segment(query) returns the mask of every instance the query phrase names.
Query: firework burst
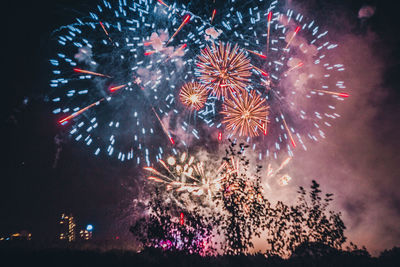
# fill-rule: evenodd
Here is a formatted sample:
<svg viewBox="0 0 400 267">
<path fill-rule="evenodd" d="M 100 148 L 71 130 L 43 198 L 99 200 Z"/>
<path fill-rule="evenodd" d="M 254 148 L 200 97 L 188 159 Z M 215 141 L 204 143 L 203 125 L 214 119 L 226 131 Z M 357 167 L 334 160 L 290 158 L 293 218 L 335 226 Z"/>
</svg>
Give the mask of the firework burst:
<svg viewBox="0 0 400 267">
<path fill-rule="evenodd" d="M 132 161 L 139 165 L 145 164 L 150 167 L 150 162 L 162 158 L 164 153 L 176 143 L 171 133 L 179 123 L 169 125 L 164 120 L 176 107 L 175 86 L 178 78 L 187 80 L 190 73 L 194 72 L 194 60 L 204 46 L 204 39 L 196 29 L 206 22 L 193 18 L 185 5 L 175 4 L 170 10 L 163 1 L 123 0 L 125 1 L 102 1 L 90 11 L 90 16 L 84 16 L 54 32 L 55 43 L 54 47 L 57 52 L 50 60 L 52 67 L 51 90 L 45 95 L 50 101 L 56 119 L 60 125 L 60 130 L 68 132 L 72 138 L 83 145 L 95 155 L 101 157 L 105 156 L 116 158 L 121 161 Z M 167 142 L 171 143 L 169 147 L 160 147 Z M 176 145 L 182 144 L 178 138 Z"/>
<path fill-rule="evenodd" d="M 277 183 L 281 186 L 285 186 L 289 184 L 289 182 L 293 179 L 287 174 L 283 174 L 282 176 L 281 172 L 290 162 L 292 158 L 290 156 L 283 161 L 279 167 L 275 170 L 271 167 L 271 164 L 268 164 L 268 166 L 266 174 L 266 178 L 267 180 L 275 178 L 277 178 Z M 269 186 L 268 184 L 268 188 L 270 188 Z"/>
<path fill-rule="evenodd" d="M 190 82 L 183 85 L 179 94 L 180 100 L 186 107 L 192 110 L 194 109 L 196 110 L 200 110 L 204 105 L 207 100 L 208 94 L 205 85 L 201 84 L 197 82 Z"/>
<path fill-rule="evenodd" d="M 228 97 L 230 92 L 235 92 L 237 93 L 244 89 L 250 82 L 249 78 L 251 75 L 251 71 L 252 67 L 250 63 L 250 59 L 246 56 L 242 50 L 241 51 L 236 43 L 232 49 L 229 42 L 225 45 L 221 42 L 216 46 L 214 42 L 211 48 L 208 46 L 203 50 L 198 58 L 197 67 L 198 67 L 199 79 L 208 86 L 212 90 L 212 94 L 216 96 L 218 99 L 222 97 Z"/>
<path fill-rule="evenodd" d="M 236 43 L 250 60 L 252 75 L 248 79 L 246 90 L 255 92 L 265 99 L 269 107 L 268 122 L 268 131 L 263 131 L 265 136 L 252 138 L 248 135 L 246 141 L 251 144 L 254 152 L 258 152 L 258 159 L 269 158 L 281 161 L 288 156 L 292 156 L 301 149 L 308 151 L 307 146 L 314 142 L 319 142 L 326 138 L 325 130 L 334 126 L 336 120 L 341 117 L 336 108 L 347 98 L 351 96 L 351 92 L 347 92 L 346 82 L 347 76 L 345 66 L 338 60 L 336 49 L 340 44 L 335 43 L 328 33 L 327 29 L 293 9 L 282 10 L 278 1 L 261 1 L 254 1 L 244 8 L 242 1 L 231 1 L 226 10 L 218 10 L 219 14 L 225 15 L 214 18 L 213 23 L 214 40 L 218 39 L 215 45 L 218 49 L 218 42 L 230 42 L 233 47 Z M 196 115 L 210 127 L 220 127 L 224 118 L 220 112 L 224 103 L 218 100 L 216 96 L 209 96 L 204 108 Z M 217 130 L 218 141 L 233 136 L 227 131 Z M 241 90 L 232 95 L 228 92 L 229 99 L 241 94 Z M 202 68 L 197 58 L 195 69 Z M 202 75 L 197 71 L 198 78 Z"/>
<path fill-rule="evenodd" d="M 238 132 L 240 136 L 258 136 L 260 131 L 265 133 L 267 125 L 267 117 L 269 113 L 268 111 L 269 107 L 265 104 L 266 100 L 262 98 L 253 91 L 250 94 L 245 91 L 242 94 L 231 98 L 233 99 L 226 100 L 223 106 L 223 110 L 221 113 L 225 115 L 225 117 L 222 122 L 226 124 L 227 130 L 231 131 L 233 135 Z"/>
<path fill-rule="evenodd" d="M 177 192 L 188 192 L 195 196 L 206 196 L 210 199 L 222 188 L 221 183 L 226 177 L 222 171 L 227 167 L 226 164 L 222 164 L 215 173 L 205 169 L 206 164 L 193 156 L 189 156 L 187 153 L 183 153 L 178 157 L 171 156 L 167 158 L 166 162 L 162 160 L 158 160 L 163 169 L 158 170 L 152 167 L 145 167 L 143 168 L 151 174 L 148 179 L 155 182 L 165 184 L 167 190 L 173 190 Z"/>
</svg>

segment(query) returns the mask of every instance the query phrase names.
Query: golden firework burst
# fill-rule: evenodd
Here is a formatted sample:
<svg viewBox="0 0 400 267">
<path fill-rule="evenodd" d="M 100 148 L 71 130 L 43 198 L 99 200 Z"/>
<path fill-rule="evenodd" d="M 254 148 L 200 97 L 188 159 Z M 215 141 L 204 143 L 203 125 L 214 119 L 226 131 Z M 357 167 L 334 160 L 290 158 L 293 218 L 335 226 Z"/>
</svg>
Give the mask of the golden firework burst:
<svg viewBox="0 0 400 267">
<path fill-rule="evenodd" d="M 229 96 L 229 92 L 235 92 L 237 93 L 245 88 L 249 84 L 250 80 L 252 65 L 250 64 L 250 60 L 245 54 L 243 50 L 240 49 L 236 43 L 232 50 L 230 42 L 225 45 L 220 42 L 217 47 L 214 42 L 211 48 L 208 46 L 203 50 L 198 58 L 197 66 L 197 70 L 200 74 L 199 79 L 211 89 L 213 94 L 219 99 L 222 95 L 225 98 Z"/>
<path fill-rule="evenodd" d="M 196 196 L 206 196 L 210 199 L 219 191 L 220 191 L 222 187 L 221 183 L 227 177 L 222 171 L 229 168 L 228 164 L 223 163 L 218 169 L 210 168 L 210 162 L 206 163 L 184 152 L 177 156 L 171 156 L 167 158 L 166 162 L 162 160 L 159 160 L 159 164 L 163 167 L 159 170 L 152 167 L 143 167 L 146 171 L 150 172 L 149 180 L 166 185 L 166 190 L 173 190 L 177 192 L 188 192 Z"/>
<path fill-rule="evenodd" d="M 234 96 L 230 99 L 226 100 L 223 105 L 223 111 L 220 112 L 225 115 L 225 116 L 222 122 L 227 124 L 227 129 L 233 133 L 231 134 L 236 134 L 238 131 L 240 136 L 258 136 L 260 132 L 266 132 L 268 111 L 269 107 L 265 102 L 267 100 L 259 98 L 261 97 L 253 91 L 249 94 L 247 91 L 243 91 L 240 95 Z"/>
<path fill-rule="evenodd" d="M 180 100 L 184 105 L 190 109 L 200 110 L 204 105 L 207 100 L 208 94 L 205 85 L 202 84 L 197 82 L 191 82 L 184 84 L 181 89 L 179 94 Z"/>
</svg>

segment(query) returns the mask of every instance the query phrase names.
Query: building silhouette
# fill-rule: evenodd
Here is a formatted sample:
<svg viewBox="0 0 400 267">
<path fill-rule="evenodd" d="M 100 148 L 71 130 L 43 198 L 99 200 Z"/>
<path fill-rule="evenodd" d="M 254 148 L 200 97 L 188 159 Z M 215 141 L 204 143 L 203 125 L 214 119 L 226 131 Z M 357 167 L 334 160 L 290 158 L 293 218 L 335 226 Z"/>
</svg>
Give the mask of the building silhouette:
<svg viewBox="0 0 400 267">
<path fill-rule="evenodd" d="M 76 240 L 76 228 L 75 219 L 72 214 L 68 214 L 63 213 L 61 216 L 60 223 L 59 221 L 60 229 L 60 234 L 59 238 L 60 240 L 64 240 L 70 242 L 72 242 Z"/>
</svg>

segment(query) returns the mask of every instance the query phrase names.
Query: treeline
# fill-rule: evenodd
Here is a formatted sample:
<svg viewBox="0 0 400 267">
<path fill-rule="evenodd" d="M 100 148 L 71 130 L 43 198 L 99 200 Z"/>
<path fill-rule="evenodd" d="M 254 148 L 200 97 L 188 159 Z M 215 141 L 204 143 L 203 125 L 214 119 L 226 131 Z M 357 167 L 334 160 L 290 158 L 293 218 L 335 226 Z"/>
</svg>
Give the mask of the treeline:
<svg viewBox="0 0 400 267">
<path fill-rule="evenodd" d="M 149 201 L 144 204 L 144 208 L 140 213 L 144 215 L 131 227 L 131 231 L 141 244 L 143 248 L 161 248 L 165 250 L 185 252 L 189 254 L 212 255 L 247 255 L 253 251 L 253 239 L 258 238 L 264 240 L 267 250 L 262 252 L 267 256 L 276 256 L 288 258 L 303 244 L 310 244 L 315 243 L 322 244 L 332 249 L 340 250 L 347 239 L 343 233 L 346 228 L 341 218 L 341 214 L 328 209 L 333 198 L 333 194 L 322 194 L 319 184 L 313 180 L 309 191 L 300 186 L 298 193 L 298 199 L 295 205 L 287 205 L 280 201 L 273 205 L 265 197 L 261 182 L 261 166 L 256 166 L 253 170 L 245 154 L 246 145 L 232 143 L 226 150 L 226 155 L 222 160 L 224 164 L 219 175 L 224 178 L 221 183 L 220 190 L 213 192 L 213 198 L 206 203 L 198 203 L 192 208 L 171 199 L 184 199 L 179 193 L 173 192 L 169 193 L 156 187 L 149 196 Z M 356 246 L 352 245 L 347 250 L 359 250 Z M 199 180 L 203 177 L 193 177 Z"/>
<path fill-rule="evenodd" d="M 133 266 L 150 267 L 154 266 L 173 267 L 188 266 L 199 267 L 204 266 L 208 267 L 219 266 L 233 267 L 252 266 L 278 266 L 282 267 L 301 266 L 313 267 L 322 266 L 326 267 L 349 266 L 362 266 L 366 267 L 373 266 L 385 266 L 396 267 L 400 266 L 400 248 L 398 247 L 382 252 L 379 257 L 371 257 L 369 254 L 362 251 L 346 251 L 334 249 L 324 250 L 324 246 L 315 243 L 311 245 L 302 246 L 301 250 L 308 253 L 294 256 L 288 259 L 283 259 L 277 256 L 270 257 L 266 257 L 262 254 L 236 255 L 230 255 L 210 257 L 204 257 L 197 254 L 188 254 L 184 252 L 172 251 L 167 251 L 160 249 L 148 248 L 139 253 L 131 251 L 117 250 L 113 250 L 105 252 L 86 250 L 78 250 L 58 249 L 36 250 L 7 249 L 3 247 L 0 251 L 0 265 L 5 267 L 14 266 L 55 266 L 59 267 L 68 266 L 113 266 L 117 267 L 122 266 Z"/>
</svg>

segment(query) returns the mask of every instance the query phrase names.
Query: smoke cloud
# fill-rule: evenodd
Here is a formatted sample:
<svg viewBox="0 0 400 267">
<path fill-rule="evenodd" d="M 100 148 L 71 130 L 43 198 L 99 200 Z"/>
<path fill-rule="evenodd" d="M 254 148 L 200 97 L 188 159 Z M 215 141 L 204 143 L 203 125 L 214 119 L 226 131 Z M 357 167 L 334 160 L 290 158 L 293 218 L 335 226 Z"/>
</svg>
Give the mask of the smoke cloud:
<svg viewBox="0 0 400 267">
<path fill-rule="evenodd" d="M 372 17 L 374 15 L 375 11 L 375 7 L 366 5 L 366 6 L 361 7 L 358 13 L 358 18 L 362 19 L 366 19 Z"/>
<path fill-rule="evenodd" d="M 289 167 L 289 172 L 293 179 L 284 189 L 292 193 L 286 194 L 281 190 L 278 197 L 289 202 L 294 200 L 292 196 L 299 185 L 306 186 L 310 184 L 312 179 L 317 180 L 322 186 L 323 191 L 327 193 L 331 192 L 335 194 L 334 200 L 335 209 L 342 212 L 347 231 L 348 240 L 364 246 L 375 256 L 384 249 L 399 245 L 400 235 L 400 211 L 399 207 L 400 199 L 397 189 L 400 185 L 398 164 L 400 157 L 395 151 L 399 148 L 399 142 L 393 127 L 393 119 L 398 120 L 398 115 L 389 115 L 385 113 L 385 102 L 391 90 L 384 85 L 384 75 L 390 62 L 389 51 L 385 54 L 378 49 L 380 40 L 375 33 L 368 29 L 363 33 L 353 33 L 354 18 L 336 18 L 330 15 L 331 25 L 341 25 L 340 28 L 332 26 L 328 28 L 333 42 L 338 44 L 333 61 L 343 63 L 346 68 L 344 77 L 350 96 L 345 102 L 337 106 L 337 111 L 342 117 L 335 120 L 334 125 L 326 131 L 326 138 L 315 144 L 308 144 L 309 152 L 298 151 Z M 375 9 L 369 6 L 361 8 L 358 17 L 365 18 L 372 16 Z M 319 74 L 318 69 L 313 69 L 310 73 Z M 297 80 L 303 80 L 308 78 L 299 76 Z M 299 86 L 305 85 L 304 80 Z M 312 51 L 312 46 L 306 49 Z"/>
<path fill-rule="evenodd" d="M 359 10 L 358 17 L 350 18 L 328 15 L 326 21 L 319 21 L 320 26 L 329 21 L 325 28 L 329 33 L 331 43 L 339 44 L 330 60 L 333 64 L 340 63 L 347 69 L 342 73 L 350 98 L 336 104 L 336 111 L 341 117 L 335 119 L 332 127 L 324 129 L 326 137 L 318 142 L 306 142 L 309 151 L 297 150 L 293 159 L 274 177 L 267 176 L 268 162 L 263 161 L 263 183 L 266 196 L 270 202 L 275 203 L 280 200 L 290 205 L 296 201 L 298 186 L 308 187 L 313 179 L 322 185 L 323 193 L 334 193 L 333 209 L 341 211 L 347 228 L 346 233 L 348 240 L 360 246 L 365 245 L 374 256 L 384 249 L 399 245 L 400 235 L 400 197 L 397 191 L 400 185 L 398 164 L 400 157 L 396 152 L 399 147 L 399 140 L 393 128 L 393 122 L 400 120 L 399 115 L 391 114 L 389 118 L 385 112 L 385 102 L 390 90 L 384 84 L 384 74 L 387 68 L 389 51 L 385 53 L 378 49 L 379 39 L 374 32 L 368 29 L 362 33 L 353 33 L 354 21 L 373 16 L 376 8 L 365 6 Z M 290 45 L 298 51 L 287 64 L 290 69 L 303 63 L 302 69 L 296 69 L 286 75 L 281 86 L 289 86 L 300 92 L 308 89 L 313 80 L 318 80 L 324 73 L 322 68 L 313 64 L 318 49 L 313 45 L 308 45 L 299 33 Z M 304 6 L 297 6 L 291 1 L 287 1 L 287 7 L 301 11 L 314 10 L 311 3 L 305 10 Z M 182 140 L 188 136 L 188 132 L 178 129 L 168 128 L 171 132 Z M 169 37 L 152 36 L 154 50 L 161 49 L 157 38 L 164 40 Z M 215 40 L 220 33 L 211 28 L 205 33 Z M 257 155 L 248 148 L 247 157 L 254 162 L 258 162 Z M 199 157 L 208 159 L 206 148 L 198 152 Z M 171 126 L 171 116 L 163 118 L 163 124 Z M 212 153 L 221 157 L 225 154 L 223 148 Z M 287 43 L 294 33 L 294 27 L 287 35 Z M 272 167 L 275 171 L 282 162 L 272 163 Z M 208 129 L 208 133 L 216 137 L 216 131 Z M 289 101 L 298 103 L 298 99 L 289 99 Z M 191 145 L 193 140 L 187 140 L 187 146 Z M 281 23 L 285 23 L 283 15 Z M 311 14 L 307 17 L 315 17 Z"/>
</svg>

